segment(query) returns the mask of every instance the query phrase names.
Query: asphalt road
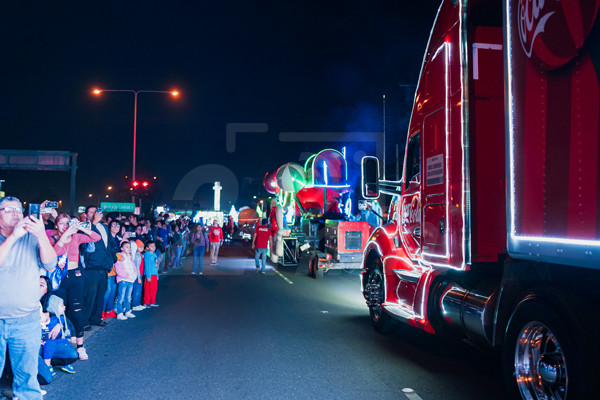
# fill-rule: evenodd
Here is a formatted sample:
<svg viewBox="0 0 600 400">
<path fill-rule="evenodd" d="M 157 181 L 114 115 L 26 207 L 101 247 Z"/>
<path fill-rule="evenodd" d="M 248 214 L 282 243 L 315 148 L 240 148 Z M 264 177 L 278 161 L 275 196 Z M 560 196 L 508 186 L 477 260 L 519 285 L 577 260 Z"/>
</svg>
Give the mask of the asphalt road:
<svg viewBox="0 0 600 400">
<path fill-rule="evenodd" d="M 85 341 L 90 360 L 76 362 L 74 376 L 59 372 L 53 383 L 43 388 L 48 392 L 44 399 L 323 399 L 407 399 L 411 400 L 458 399 L 505 399 L 497 357 L 477 350 L 455 339 L 432 336 L 400 325 L 392 334 L 380 335 L 372 329 L 361 293 L 359 274 L 332 270 L 319 282 L 306 276 L 306 266 L 269 268 L 266 275 L 257 274 L 246 250 L 234 245 L 224 250 L 216 267 L 210 267 L 205 260 L 205 276 L 191 276 L 191 258 L 184 259 L 184 268 L 160 277 L 157 300 L 161 307 L 137 312 L 137 318 L 124 321 L 110 320 L 106 327 L 94 329 Z"/>
</svg>

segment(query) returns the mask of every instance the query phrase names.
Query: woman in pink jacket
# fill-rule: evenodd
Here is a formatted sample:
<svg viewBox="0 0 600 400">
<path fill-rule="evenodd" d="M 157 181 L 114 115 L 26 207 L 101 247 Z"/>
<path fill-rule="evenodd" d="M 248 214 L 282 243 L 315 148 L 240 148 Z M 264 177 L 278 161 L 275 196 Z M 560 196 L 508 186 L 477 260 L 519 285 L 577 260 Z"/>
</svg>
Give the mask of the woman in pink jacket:
<svg viewBox="0 0 600 400">
<path fill-rule="evenodd" d="M 83 271 L 79 263 L 79 249 L 80 245 L 86 243 L 90 245 L 100 240 L 101 236 L 97 233 L 92 231 L 88 226 L 83 224 L 76 219 L 71 219 L 67 213 L 62 213 L 57 216 L 56 223 L 56 229 L 51 235 L 51 243 L 54 243 L 54 249 L 59 257 L 65 254 L 67 255 L 66 261 L 67 273 L 62 280 L 56 294 L 62 298 L 67 308 L 67 316 L 74 324 L 77 348 L 80 360 L 87 360 L 88 356 L 86 350 L 83 346 L 83 341 L 84 329 L 87 323 L 87 319 L 83 308 L 84 286 L 84 280 Z M 59 267 L 64 268 L 64 266 L 59 265 Z"/>
</svg>

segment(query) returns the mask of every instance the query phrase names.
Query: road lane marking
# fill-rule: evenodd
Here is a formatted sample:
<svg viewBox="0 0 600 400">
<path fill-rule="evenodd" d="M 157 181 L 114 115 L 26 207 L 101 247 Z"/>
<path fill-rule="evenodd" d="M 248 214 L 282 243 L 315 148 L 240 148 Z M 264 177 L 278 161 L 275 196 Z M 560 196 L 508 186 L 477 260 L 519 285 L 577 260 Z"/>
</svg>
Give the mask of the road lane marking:
<svg viewBox="0 0 600 400">
<path fill-rule="evenodd" d="M 277 270 L 275 268 L 274 272 L 281 278 L 285 281 L 290 284 L 292 284 L 294 283 Z"/>
<path fill-rule="evenodd" d="M 413 389 L 409 388 L 403 388 L 402 391 L 406 397 L 410 400 L 422 400 L 422 399 Z"/>
</svg>

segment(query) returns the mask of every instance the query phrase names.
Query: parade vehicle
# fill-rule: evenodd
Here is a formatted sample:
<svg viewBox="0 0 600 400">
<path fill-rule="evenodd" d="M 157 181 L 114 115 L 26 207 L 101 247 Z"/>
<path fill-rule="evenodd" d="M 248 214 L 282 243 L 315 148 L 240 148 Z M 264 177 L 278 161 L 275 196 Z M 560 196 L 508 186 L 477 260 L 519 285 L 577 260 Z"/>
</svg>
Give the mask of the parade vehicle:
<svg viewBox="0 0 600 400">
<path fill-rule="evenodd" d="M 395 218 L 372 234 L 363 252 L 362 288 L 375 330 L 388 331 L 397 320 L 432 334 L 455 333 L 476 345 L 501 351 L 502 370 L 509 393 L 517 399 L 600 399 L 599 335 L 600 265 L 600 95 L 600 25 L 597 17 L 600 0 L 533 1 L 529 0 L 444 0 L 440 5 L 423 60 L 408 129 L 402 179 L 396 182 L 379 179 L 379 160 L 370 156 L 363 159 L 362 186 L 364 198 L 376 198 L 382 193 L 394 196 Z"/>
<path fill-rule="evenodd" d="M 348 182 L 345 153 L 334 149 L 325 149 L 310 156 L 303 167 L 294 163 L 288 163 L 265 175 L 263 183 L 268 192 L 278 195 L 271 205 L 271 225 L 276 233 L 274 243 L 276 261 L 283 265 L 297 265 L 299 256 L 304 255 L 308 257 L 308 274 L 317 279 L 323 278 L 324 274 L 332 269 L 361 270 L 362 252 L 372 230 L 367 221 L 356 221 L 351 218 L 352 189 Z"/>
</svg>

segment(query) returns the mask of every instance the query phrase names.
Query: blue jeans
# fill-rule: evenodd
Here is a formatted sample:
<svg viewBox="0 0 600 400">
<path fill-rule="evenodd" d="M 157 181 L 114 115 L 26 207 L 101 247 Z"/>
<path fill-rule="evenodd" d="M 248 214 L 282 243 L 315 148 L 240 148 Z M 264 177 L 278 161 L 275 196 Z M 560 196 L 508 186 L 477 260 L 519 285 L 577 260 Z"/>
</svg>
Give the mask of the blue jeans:
<svg viewBox="0 0 600 400">
<path fill-rule="evenodd" d="M 70 342 L 66 339 L 58 339 L 58 343 L 57 341 L 54 352 L 52 356 L 52 365 L 61 366 L 68 365 L 73 363 L 79 358 L 77 351 L 71 346 Z"/>
<path fill-rule="evenodd" d="M 104 306 L 103 311 L 108 312 L 112 311 L 115 307 L 115 296 L 117 284 L 116 283 L 116 276 L 107 276 L 107 288 L 104 297 Z"/>
<path fill-rule="evenodd" d="M 173 261 L 171 264 L 172 268 L 179 268 L 180 259 L 182 247 L 180 246 L 172 246 L 173 256 Z"/>
<path fill-rule="evenodd" d="M 0 371 L 4 371 L 7 347 L 10 354 L 10 362 L 14 377 L 12 386 L 13 392 L 13 398 L 24 400 L 34 399 L 38 400 L 42 398 L 41 390 L 37 379 L 38 367 L 38 362 L 41 340 L 41 329 L 39 312 L 36 312 L 26 317 L 6 319 L 0 319 Z"/>
<path fill-rule="evenodd" d="M 259 265 L 259 257 L 260 259 L 260 272 L 264 272 L 266 265 L 267 248 L 262 249 L 260 248 L 256 248 L 255 251 L 255 265 L 258 269 Z"/>
<path fill-rule="evenodd" d="M 202 273 L 203 271 L 203 261 L 205 250 L 205 246 L 194 246 L 193 251 L 193 272 L 198 272 Z"/>
<path fill-rule="evenodd" d="M 136 280 L 133 284 L 132 295 L 132 307 L 136 307 L 141 305 L 141 301 L 142 287 L 143 283 L 138 283 L 137 278 Z"/>
<path fill-rule="evenodd" d="M 118 285 L 117 313 L 118 314 L 127 312 L 131 310 L 131 303 L 133 284 L 132 282 L 120 281 Z"/>
</svg>

